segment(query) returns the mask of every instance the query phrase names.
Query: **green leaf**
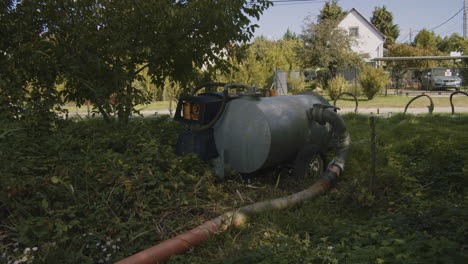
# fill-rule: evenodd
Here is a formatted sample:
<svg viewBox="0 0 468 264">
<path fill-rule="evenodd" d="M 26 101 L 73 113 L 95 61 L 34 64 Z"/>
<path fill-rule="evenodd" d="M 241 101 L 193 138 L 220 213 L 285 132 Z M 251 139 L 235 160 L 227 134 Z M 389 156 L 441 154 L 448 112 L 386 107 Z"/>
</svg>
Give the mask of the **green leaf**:
<svg viewBox="0 0 468 264">
<path fill-rule="evenodd" d="M 53 178 L 52 176 L 50 180 L 53 182 L 51 183 L 59 183 L 61 181 L 60 178 L 56 177 L 58 176 L 53 176 Z"/>
<path fill-rule="evenodd" d="M 45 199 L 44 198 L 41 202 L 41 206 L 45 209 L 48 209 L 49 205 L 48 201 Z"/>
</svg>

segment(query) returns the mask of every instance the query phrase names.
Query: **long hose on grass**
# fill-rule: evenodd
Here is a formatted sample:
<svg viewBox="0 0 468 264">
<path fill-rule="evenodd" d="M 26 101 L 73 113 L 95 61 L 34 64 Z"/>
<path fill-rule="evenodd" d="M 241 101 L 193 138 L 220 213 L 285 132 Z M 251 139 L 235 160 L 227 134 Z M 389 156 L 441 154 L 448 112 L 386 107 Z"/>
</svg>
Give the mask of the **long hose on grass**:
<svg viewBox="0 0 468 264">
<path fill-rule="evenodd" d="M 343 95 L 349 95 L 353 97 L 355 102 L 355 108 L 354 112 L 357 113 L 358 109 L 358 100 L 357 98 L 353 93 L 349 92 L 343 92 L 339 94 L 338 94 L 335 99 L 333 105 L 336 106 L 336 103 L 339 98 Z"/>
<path fill-rule="evenodd" d="M 338 177 L 344 169 L 344 165 L 350 143 L 350 138 L 342 119 L 335 111 L 314 105 L 314 107 L 308 113 L 309 120 L 313 120 L 321 124 L 329 123 L 331 126 L 338 143 L 334 159 L 320 178 L 310 187 L 300 192 L 288 196 L 266 201 L 256 203 L 233 210 L 208 221 L 195 228 L 138 253 L 117 262 L 117 264 L 151 264 L 164 262 L 169 259 L 172 255 L 183 253 L 191 248 L 200 244 L 212 236 L 226 230 L 231 226 L 241 226 L 247 222 L 249 217 L 262 212 L 275 209 L 286 209 L 297 205 L 305 201 L 313 198 L 327 191 L 331 185 Z"/>
<path fill-rule="evenodd" d="M 173 255 L 183 253 L 200 244 L 212 236 L 226 230 L 231 226 L 240 226 L 246 223 L 249 216 L 272 209 L 283 209 L 291 207 L 311 198 L 315 197 L 329 189 L 330 183 L 327 179 L 319 179 L 316 183 L 307 189 L 289 196 L 267 201 L 251 204 L 229 212 L 207 221 L 199 226 L 195 228 L 138 253 L 119 261 L 115 264 L 150 264 L 161 263 L 167 260 Z"/>
<path fill-rule="evenodd" d="M 418 96 L 417 96 L 413 98 L 409 101 L 405 107 L 404 112 L 405 113 L 406 113 L 409 106 L 412 102 L 421 97 L 428 97 L 430 101 L 430 105 L 428 106 L 428 110 L 431 115 L 434 109 L 434 104 L 432 98 L 428 95 L 423 94 Z"/>
<path fill-rule="evenodd" d="M 450 96 L 450 100 L 452 115 L 455 114 L 455 110 L 454 105 L 452 99 L 453 95 L 458 94 L 463 94 L 467 96 L 468 96 L 468 94 L 465 92 L 460 91 L 457 91 L 453 92 Z"/>
</svg>

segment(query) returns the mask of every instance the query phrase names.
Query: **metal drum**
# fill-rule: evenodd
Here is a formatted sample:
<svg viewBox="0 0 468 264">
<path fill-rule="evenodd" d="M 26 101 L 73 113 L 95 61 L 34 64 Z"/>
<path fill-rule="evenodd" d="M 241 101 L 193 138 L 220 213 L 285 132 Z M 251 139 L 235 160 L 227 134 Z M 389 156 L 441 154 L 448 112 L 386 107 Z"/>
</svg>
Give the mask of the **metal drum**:
<svg viewBox="0 0 468 264">
<path fill-rule="evenodd" d="M 317 94 L 309 92 L 292 96 L 272 97 L 261 97 L 243 96 L 227 103 L 223 114 L 213 127 L 216 147 L 221 159 L 232 168 L 242 173 L 248 173 L 279 164 L 294 157 L 302 147 L 308 144 L 314 144 L 325 147 L 330 138 L 330 125 L 323 126 L 314 121 L 309 121 L 306 112 L 315 104 L 330 105 L 325 99 Z"/>
</svg>

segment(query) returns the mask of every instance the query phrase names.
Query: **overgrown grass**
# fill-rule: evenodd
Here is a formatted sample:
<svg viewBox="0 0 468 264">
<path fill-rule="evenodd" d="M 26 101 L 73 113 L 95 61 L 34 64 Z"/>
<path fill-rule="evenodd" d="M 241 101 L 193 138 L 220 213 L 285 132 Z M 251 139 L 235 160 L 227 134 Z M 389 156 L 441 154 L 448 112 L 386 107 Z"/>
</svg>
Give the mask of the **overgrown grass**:
<svg viewBox="0 0 468 264">
<path fill-rule="evenodd" d="M 172 263 L 463 263 L 467 256 L 465 243 L 467 207 L 468 203 L 465 196 L 468 177 L 468 147 L 464 142 L 468 142 L 468 134 L 464 132 L 468 127 L 468 117 L 454 117 L 430 116 L 412 117 L 400 115 L 387 119 L 377 119 L 378 154 L 377 159 L 377 174 L 375 179 L 370 180 L 370 139 L 368 118 L 348 114 L 345 119 L 354 139 L 346 171 L 338 185 L 337 190 L 293 210 L 266 213 L 256 218 L 244 228 L 230 230 L 191 253 L 175 259 Z"/>
<path fill-rule="evenodd" d="M 210 167 L 192 156 L 178 157 L 172 152 L 176 137 L 183 127 L 165 118 L 153 119 L 133 119 L 128 126 L 105 123 L 101 120 L 61 121 L 45 130 L 29 130 L 16 123 L 1 123 L 0 132 L 0 258 L 4 252 L 12 260 L 34 257 L 34 263 L 82 263 L 113 262 L 193 227 L 227 210 L 257 201 L 290 194 L 291 179 L 281 178 L 277 189 L 275 175 L 254 179 L 247 185 L 235 174 L 225 182 L 216 184 Z M 466 258 L 467 201 L 465 196 L 468 176 L 468 116 L 410 116 L 398 115 L 388 119 L 377 119 L 377 176 L 370 181 L 370 146 L 368 117 L 346 114 L 345 119 L 353 140 L 346 169 L 334 191 L 294 209 L 255 216 L 244 228 L 234 228 L 216 236 L 188 253 L 171 258 L 171 263 L 462 263 Z"/>
<path fill-rule="evenodd" d="M 134 108 L 140 111 L 167 111 L 169 108 L 169 101 L 156 101 L 149 104 L 144 104 L 138 105 Z M 76 105 L 72 104 L 68 104 L 64 107 L 71 113 L 87 113 L 88 109 L 89 108 L 85 105 L 80 107 L 76 107 Z M 172 106 L 173 107 L 173 111 L 175 111 L 176 104 L 174 102 Z M 92 111 L 92 105 L 89 110 Z"/>
</svg>

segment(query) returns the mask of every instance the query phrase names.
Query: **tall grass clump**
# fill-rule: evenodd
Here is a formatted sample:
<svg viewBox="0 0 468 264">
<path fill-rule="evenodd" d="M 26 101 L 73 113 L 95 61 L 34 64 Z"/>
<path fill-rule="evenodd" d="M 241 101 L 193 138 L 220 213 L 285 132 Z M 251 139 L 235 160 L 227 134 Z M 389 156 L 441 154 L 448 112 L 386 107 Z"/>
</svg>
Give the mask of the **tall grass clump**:
<svg viewBox="0 0 468 264">
<path fill-rule="evenodd" d="M 328 92 L 331 99 L 334 100 L 340 93 L 344 92 L 347 86 L 346 81 L 342 75 L 337 75 L 336 77 L 328 81 Z"/>
<path fill-rule="evenodd" d="M 294 94 L 301 92 L 305 90 L 305 82 L 304 78 L 302 74 L 298 76 L 294 76 L 291 74 L 289 74 L 288 82 L 288 86 L 291 92 Z"/>
</svg>

